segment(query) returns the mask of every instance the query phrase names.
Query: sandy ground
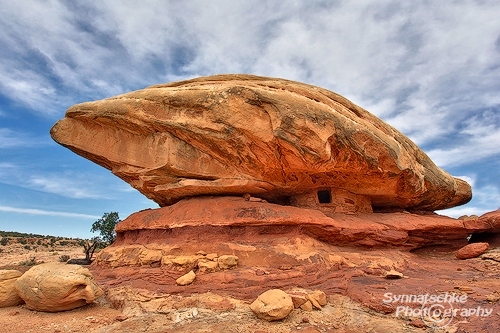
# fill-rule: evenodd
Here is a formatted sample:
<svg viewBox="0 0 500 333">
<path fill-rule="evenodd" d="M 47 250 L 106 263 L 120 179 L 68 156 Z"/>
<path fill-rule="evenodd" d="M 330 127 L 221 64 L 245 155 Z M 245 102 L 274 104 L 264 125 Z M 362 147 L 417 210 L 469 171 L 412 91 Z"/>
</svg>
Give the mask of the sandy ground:
<svg viewBox="0 0 500 333">
<path fill-rule="evenodd" d="M 196 293 L 190 296 L 164 295 L 162 299 L 143 291 L 133 290 L 117 285 L 105 291 L 109 294 L 124 295 L 119 304 L 109 304 L 105 295 L 89 305 L 69 311 L 54 313 L 31 311 L 24 305 L 0 309 L 0 332 L 13 333 L 47 332 L 60 333 L 64 332 L 123 333 L 147 332 L 154 333 L 177 332 L 191 333 L 195 332 L 308 333 L 340 333 L 369 332 L 374 333 L 401 332 L 405 333 L 414 332 L 456 333 L 483 332 L 485 327 L 494 328 L 500 313 L 495 310 L 494 317 L 475 324 L 473 330 L 457 327 L 458 321 L 443 329 L 434 330 L 411 318 L 397 317 L 393 314 L 387 314 L 368 308 L 346 296 L 335 294 L 329 295 L 328 304 L 320 311 L 307 312 L 296 308 L 284 321 L 274 322 L 267 322 L 256 318 L 249 308 L 249 302 L 207 293 Z M 79 258 L 83 257 L 82 248 L 73 244 L 54 244 L 50 246 L 13 243 L 0 247 L 0 269 L 15 269 L 25 271 L 32 267 L 22 263 L 28 261 L 45 262 L 58 261 L 61 255 L 67 255 L 71 258 Z M 480 287 L 490 286 L 482 280 L 490 276 L 496 281 L 499 265 L 492 261 L 487 268 L 485 262 L 478 259 L 463 264 L 462 272 L 474 269 L 483 282 Z M 369 284 L 356 286 L 365 294 Z M 431 254 L 426 254 L 427 260 L 431 260 Z M 373 288 L 381 287 L 379 282 Z M 409 274 L 417 274 L 409 269 Z M 495 281 L 491 286 L 499 286 Z M 400 281 L 409 281 L 413 279 L 404 279 Z M 24 247 L 30 245 L 29 250 Z M 167 310 L 157 311 L 163 308 Z"/>
</svg>

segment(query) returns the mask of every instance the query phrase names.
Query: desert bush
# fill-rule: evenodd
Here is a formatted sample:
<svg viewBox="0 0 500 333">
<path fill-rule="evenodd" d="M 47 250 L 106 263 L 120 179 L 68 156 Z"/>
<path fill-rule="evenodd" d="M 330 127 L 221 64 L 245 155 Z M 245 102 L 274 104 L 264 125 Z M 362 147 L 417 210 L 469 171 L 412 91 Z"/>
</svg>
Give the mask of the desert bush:
<svg viewBox="0 0 500 333">
<path fill-rule="evenodd" d="M 3 246 L 7 245 L 9 241 L 9 239 L 5 237 L 4 237 L 0 240 L 0 244 Z"/>
<path fill-rule="evenodd" d="M 37 240 L 37 245 L 42 245 L 42 240 L 40 239 Z"/>
<path fill-rule="evenodd" d="M 21 238 L 17 241 L 21 244 L 26 245 L 27 244 L 27 240 L 23 237 Z"/>
<path fill-rule="evenodd" d="M 70 256 L 65 254 L 63 256 L 62 254 L 59 258 L 59 261 L 62 262 L 67 262 L 70 258 Z"/>
<path fill-rule="evenodd" d="M 31 250 L 31 246 L 29 245 L 24 245 L 24 248 L 27 250 Z"/>
<path fill-rule="evenodd" d="M 59 245 L 63 246 L 67 246 L 69 242 L 64 240 L 60 241 L 59 240 Z"/>
<path fill-rule="evenodd" d="M 25 261 L 19 263 L 19 265 L 24 266 L 33 266 L 37 264 L 36 259 L 36 257 L 31 257 L 31 258 Z"/>
</svg>

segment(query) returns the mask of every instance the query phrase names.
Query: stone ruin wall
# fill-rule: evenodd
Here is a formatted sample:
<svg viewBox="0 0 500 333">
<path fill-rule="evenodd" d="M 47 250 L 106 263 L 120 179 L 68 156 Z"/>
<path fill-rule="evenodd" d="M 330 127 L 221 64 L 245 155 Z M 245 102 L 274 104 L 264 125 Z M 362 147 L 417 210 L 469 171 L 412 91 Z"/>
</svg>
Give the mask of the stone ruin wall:
<svg viewBox="0 0 500 333">
<path fill-rule="evenodd" d="M 318 210 L 329 216 L 333 214 L 340 213 L 354 214 L 355 213 L 373 213 L 370 197 L 356 194 L 343 189 L 333 188 L 322 188 L 313 191 L 292 196 L 290 200 L 291 205 L 296 207 L 314 209 Z"/>
</svg>

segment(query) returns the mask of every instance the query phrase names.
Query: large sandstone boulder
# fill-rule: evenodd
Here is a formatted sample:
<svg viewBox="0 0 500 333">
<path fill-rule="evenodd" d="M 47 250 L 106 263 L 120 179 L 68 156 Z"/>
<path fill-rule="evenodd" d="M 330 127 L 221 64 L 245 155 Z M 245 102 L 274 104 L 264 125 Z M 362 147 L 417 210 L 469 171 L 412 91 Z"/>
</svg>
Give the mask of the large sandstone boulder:
<svg viewBox="0 0 500 333">
<path fill-rule="evenodd" d="M 16 270 L 0 270 L 0 308 L 5 307 L 16 306 L 25 302 L 19 297 L 15 288 L 15 283 L 18 278 L 23 274 Z"/>
<path fill-rule="evenodd" d="M 79 104 L 69 108 L 64 119 L 58 121 L 50 132 L 54 140 L 86 158 L 107 168 L 161 206 L 170 205 L 186 197 L 204 195 L 236 195 L 251 194 L 275 203 L 289 202 L 298 207 L 314 208 L 320 204 L 331 204 L 322 208 L 328 212 L 371 212 L 372 209 L 394 207 L 418 210 L 438 210 L 464 204 L 471 199 L 471 188 L 467 183 L 451 176 L 436 166 L 427 155 L 405 136 L 373 115 L 339 95 L 322 88 L 287 80 L 245 75 L 220 75 L 159 85 L 98 101 Z"/>
<path fill-rule="evenodd" d="M 54 262 L 38 265 L 33 267 L 25 273 L 16 282 L 15 287 L 20 297 L 25 301 L 28 308 L 32 310 L 51 312 L 70 310 L 92 302 L 103 293 L 102 289 L 96 284 L 92 275 L 88 269 L 80 266 Z"/>
</svg>

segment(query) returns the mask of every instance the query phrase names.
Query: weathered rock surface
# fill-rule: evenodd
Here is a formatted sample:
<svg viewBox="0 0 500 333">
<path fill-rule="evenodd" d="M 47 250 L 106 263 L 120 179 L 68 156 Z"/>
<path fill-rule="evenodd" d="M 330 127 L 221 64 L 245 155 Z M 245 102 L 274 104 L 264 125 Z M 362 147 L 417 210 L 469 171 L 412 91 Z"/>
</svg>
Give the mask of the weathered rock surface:
<svg viewBox="0 0 500 333">
<path fill-rule="evenodd" d="M 487 251 L 489 247 L 489 243 L 480 242 L 482 243 L 475 243 L 469 244 L 457 250 L 456 254 L 455 254 L 458 259 L 468 259 L 477 257 L 481 255 Z"/>
<path fill-rule="evenodd" d="M 251 310 L 255 313 L 256 316 L 262 319 L 269 321 L 281 320 L 288 316 L 294 307 L 291 297 L 285 292 L 279 289 L 273 289 L 265 292 L 258 296 L 258 297 L 250 306 Z"/>
<path fill-rule="evenodd" d="M 64 311 L 76 308 L 92 302 L 103 293 L 102 289 L 96 284 L 90 271 L 86 268 L 79 266 L 53 262 L 39 265 L 33 267 L 25 273 L 16 281 L 15 286 L 19 296 L 25 301 L 27 307 L 32 310 L 51 312 Z"/>
<path fill-rule="evenodd" d="M 182 234 L 198 237 L 204 240 L 193 242 L 200 248 L 193 248 L 191 255 L 202 249 L 208 253 L 217 251 L 206 244 L 208 239 L 216 236 L 218 241 L 254 234 L 267 233 L 282 234 L 306 234 L 326 242 L 339 245 L 352 245 L 369 247 L 378 246 L 396 246 L 411 249 L 428 245 L 451 244 L 462 246 L 467 244 L 466 237 L 474 233 L 500 233 L 500 219 L 494 223 L 479 220 L 472 223 L 434 214 L 421 215 L 404 212 L 387 214 L 383 213 L 349 215 L 343 214 L 334 214 L 327 216 L 317 210 L 278 205 L 269 203 L 248 201 L 240 197 L 202 197 L 198 198 L 185 199 L 171 206 L 141 211 L 133 214 L 116 226 L 118 237 L 115 245 L 134 244 L 165 243 L 162 239 L 168 236 L 169 241 L 184 239 Z M 121 257 L 125 265 L 127 260 L 136 260 L 136 255 L 125 253 Z M 108 262 L 117 261 L 111 257 Z"/>
<path fill-rule="evenodd" d="M 397 207 L 418 210 L 438 210 L 466 203 L 471 197 L 471 188 L 466 182 L 452 177 L 434 164 L 427 155 L 405 136 L 373 115 L 339 95 L 322 88 L 287 80 L 245 75 L 220 75 L 154 86 L 103 100 L 79 104 L 69 108 L 64 119 L 60 120 L 50 131 L 53 139 L 77 153 L 107 168 L 161 206 L 170 205 L 185 197 L 205 195 L 242 195 L 248 193 L 276 203 L 289 201 L 300 207 L 318 207 L 317 190 L 332 190 L 330 206 L 321 206 L 325 212 L 369 212 L 373 208 Z"/>
<path fill-rule="evenodd" d="M 5 307 L 16 306 L 25 302 L 19 297 L 15 288 L 15 283 L 18 278 L 23 274 L 16 270 L 0 270 L 0 308 Z"/>
</svg>

